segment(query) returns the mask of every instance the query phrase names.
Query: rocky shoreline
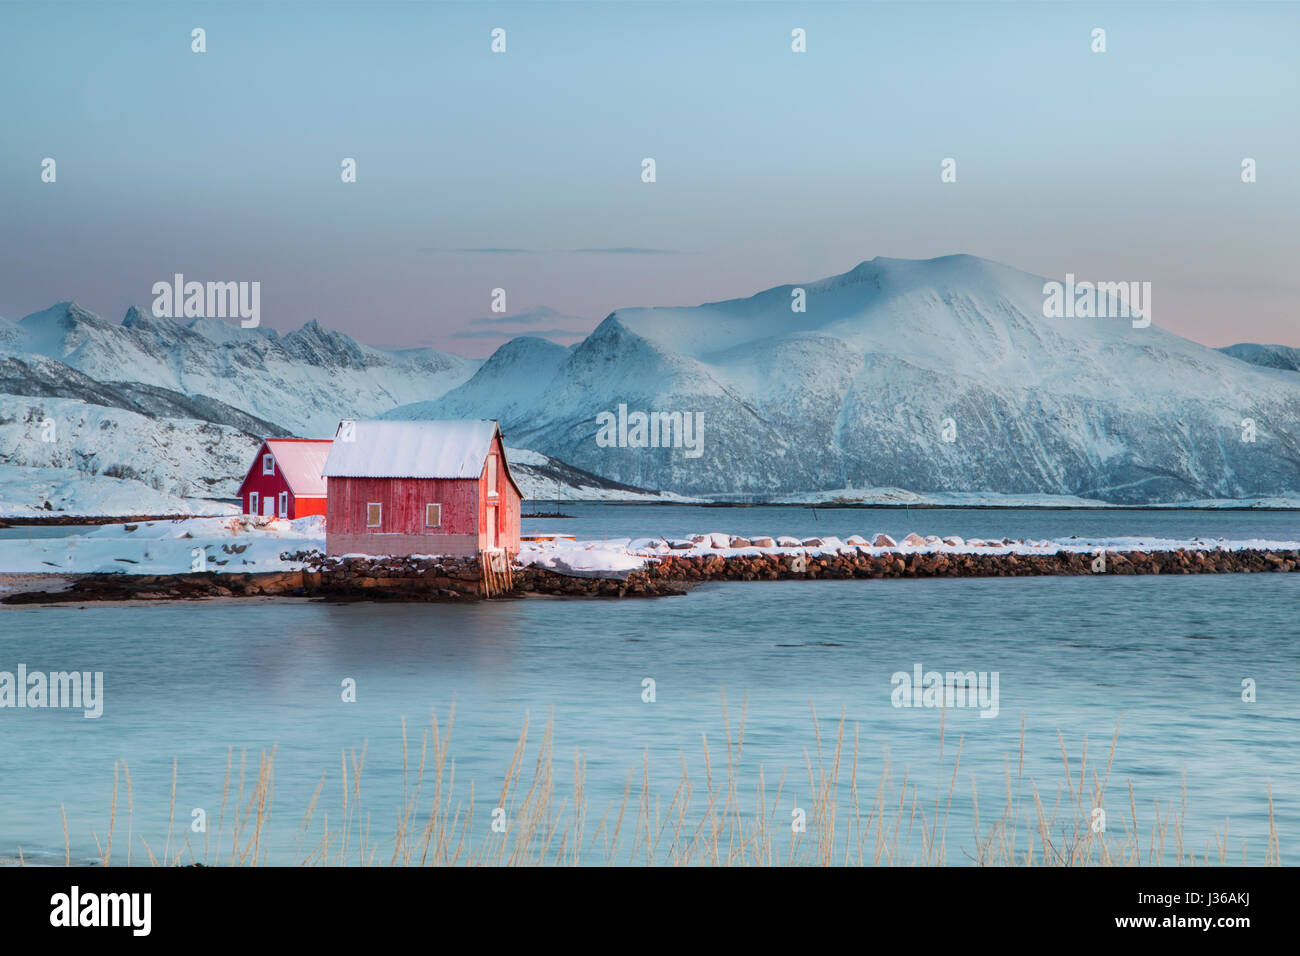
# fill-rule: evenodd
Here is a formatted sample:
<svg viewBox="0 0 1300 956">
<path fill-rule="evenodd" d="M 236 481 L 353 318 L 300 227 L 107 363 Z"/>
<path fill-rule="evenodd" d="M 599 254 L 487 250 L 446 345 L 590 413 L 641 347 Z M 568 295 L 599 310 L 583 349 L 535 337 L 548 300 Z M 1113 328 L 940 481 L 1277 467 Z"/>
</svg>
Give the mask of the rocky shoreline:
<svg viewBox="0 0 1300 956">
<path fill-rule="evenodd" d="M 177 514 L 109 516 L 101 515 L 80 515 L 54 514 L 47 515 L 13 516 L 0 518 L 0 528 L 62 526 L 97 526 L 136 523 L 184 520 L 196 516 Z M 225 517 L 225 515 L 212 515 L 212 517 Z"/>
<path fill-rule="evenodd" d="M 909 552 L 846 548 L 834 553 L 753 553 L 726 555 L 663 555 L 650 559 L 645 567 L 615 576 L 576 576 L 534 566 L 513 567 L 514 589 L 502 597 L 550 596 L 567 597 L 652 597 L 681 595 L 697 584 L 718 581 L 872 579 L 895 578 L 1268 573 L 1288 573 L 1300 570 L 1300 551 L 1189 549 L 1169 551 L 1106 551 L 1102 565 L 1097 554 L 1062 551 L 1044 554 Z M 0 599 L 10 605 L 274 596 L 342 600 L 443 601 L 462 602 L 483 600 L 481 570 L 474 558 L 327 558 L 313 551 L 282 555 L 287 560 L 304 563 L 303 570 L 237 574 L 212 572 L 166 575 L 93 574 L 61 577 L 58 590 L 16 590 Z"/>
</svg>

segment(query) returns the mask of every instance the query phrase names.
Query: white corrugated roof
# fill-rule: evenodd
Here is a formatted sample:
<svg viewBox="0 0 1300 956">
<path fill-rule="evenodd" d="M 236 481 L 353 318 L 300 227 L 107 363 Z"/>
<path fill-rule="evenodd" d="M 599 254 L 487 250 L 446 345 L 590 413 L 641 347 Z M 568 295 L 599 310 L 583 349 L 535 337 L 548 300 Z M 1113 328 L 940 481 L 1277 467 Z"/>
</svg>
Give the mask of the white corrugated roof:
<svg viewBox="0 0 1300 956">
<path fill-rule="evenodd" d="M 323 469 L 330 451 L 332 440 L 297 440 L 267 439 L 266 445 L 273 456 L 277 467 L 296 496 L 325 496 L 326 484 L 323 474 Z M 255 473 L 261 474 L 260 458 L 254 465 Z"/>
<path fill-rule="evenodd" d="M 490 420 L 442 420 L 438 421 L 356 421 L 352 423 L 352 440 L 346 440 L 341 425 L 324 467 L 324 476 L 330 477 L 478 478 L 482 473 L 491 443 L 498 430 L 497 422 Z"/>
</svg>

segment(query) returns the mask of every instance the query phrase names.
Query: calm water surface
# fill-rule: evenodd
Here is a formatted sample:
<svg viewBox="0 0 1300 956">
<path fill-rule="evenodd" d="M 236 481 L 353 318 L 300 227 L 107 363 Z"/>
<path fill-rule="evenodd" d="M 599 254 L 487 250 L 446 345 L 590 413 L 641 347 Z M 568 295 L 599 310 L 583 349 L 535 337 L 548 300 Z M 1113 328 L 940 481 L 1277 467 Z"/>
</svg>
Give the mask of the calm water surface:
<svg viewBox="0 0 1300 956">
<path fill-rule="evenodd" d="M 883 531 L 898 540 L 910 532 L 980 538 L 1097 538 L 1130 537 L 1183 539 L 1204 538 L 1300 540 L 1300 511 L 1070 510 L 954 509 L 840 509 L 773 507 L 721 507 L 560 504 L 559 509 L 572 518 L 524 519 L 523 530 L 574 535 L 581 539 L 657 536 L 681 537 L 691 533 L 724 532 L 743 536 L 788 534 L 802 537 L 832 535 L 843 538 L 855 533 L 867 536 Z M 526 502 L 524 512 L 557 510 L 555 503 Z"/>
<path fill-rule="evenodd" d="M 1076 775 L 1084 738 L 1100 774 L 1117 720 L 1123 719 L 1106 802 L 1116 827 L 1132 781 L 1144 834 L 1157 802 L 1178 805 L 1185 780 L 1190 843 L 1200 850 L 1227 818 L 1232 861 L 1263 862 L 1270 784 L 1284 863 L 1300 857 L 1300 622 L 1300 574 L 1218 576 L 728 583 L 703 586 L 681 599 L 596 602 L 531 599 L 465 606 L 348 604 L 286 601 L 0 609 L 0 669 L 101 670 L 106 684 L 103 718 L 56 710 L 0 710 L 0 855 L 62 859 L 61 807 L 66 808 L 74 859 L 93 857 L 108 828 L 115 759 L 130 765 L 136 830 L 155 846 L 165 838 L 173 756 L 178 760 L 177 819 L 184 827 L 194 806 L 219 814 L 227 748 L 249 748 L 251 778 L 259 749 L 276 745 L 275 802 L 265 842 L 280 862 L 296 862 L 292 841 L 316 784 L 327 774 L 319 813 L 341 820 L 340 752 L 368 746 L 361 794 L 384 862 L 402 800 L 401 718 L 406 717 L 414 751 L 432 708 L 444 720 L 455 702 L 452 744 L 457 793 L 468 802 L 471 781 L 483 834 L 526 715 L 531 719 L 529 770 L 543 723 L 553 717 L 557 791 L 568 793 L 573 754 L 584 754 L 592 819 L 621 798 L 627 777 L 648 752 L 652 789 L 667 805 L 687 759 L 703 807 L 702 735 L 708 735 L 716 773 L 725 776 L 723 693 L 733 731 L 746 708 L 742 780 L 755 784 L 762 764 L 771 794 L 783 768 L 788 774 L 782 814 L 808 791 L 805 751 L 816 754 L 811 707 L 820 715 L 824 748 L 842 712 L 860 738 L 859 787 L 873 796 L 888 757 L 895 785 L 906 769 L 924 804 L 947 792 L 958 737 L 963 755 L 947 828 L 948 860 L 961 863 L 973 844 L 972 780 L 985 822 L 1002 809 L 1006 758 L 1015 770 L 1022 715 L 1027 729 L 1025 771 L 1048 803 L 1062 784 L 1059 729 Z M 1121 519 L 1088 513 L 854 512 L 731 509 L 676 515 L 678 508 L 585 510 L 569 527 L 584 537 L 602 513 L 612 536 L 715 530 L 779 533 L 930 532 L 969 535 L 1300 537 L 1296 515 L 1129 513 Z M 939 759 L 939 710 L 891 707 L 891 674 L 923 669 L 999 672 L 999 715 L 989 720 L 973 710 L 948 710 L 943 764 Z M 343 679 L 356 680 L 356 704 L 339 699 Z M 1257 681 L 1257 702 L 1242 702 L 1242 680 Z M 124 845 L 125 790 L 119 800 L 118 852 Z M 642 702 L 643 679 L 656 681 L 656 702 Z"/>
</svg>

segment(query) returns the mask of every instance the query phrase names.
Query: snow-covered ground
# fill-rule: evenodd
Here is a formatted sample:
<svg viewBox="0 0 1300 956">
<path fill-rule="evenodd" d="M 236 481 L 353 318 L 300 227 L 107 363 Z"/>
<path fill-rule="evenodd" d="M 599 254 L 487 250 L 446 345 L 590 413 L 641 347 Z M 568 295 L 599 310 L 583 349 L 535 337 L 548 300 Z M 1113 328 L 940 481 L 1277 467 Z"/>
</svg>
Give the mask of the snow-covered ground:
<svg viewBox="0 0 1300 956">
<path fill-rule="evenodd" d="M 205 499 L 182 498 L 134 480 L 90 474 L 67 468 L 5 466 L 0 468 L 0 517 L 12 519 L 97 516 L 229 514 L 236 510 L 234 505 Z"/>
<path fill-rule="evenodd" d="M 0 538 L 0 573 L 86 573 L 117 572 L 137 574 L 185 573 L 194 570 L 234 573 L 291 570 L 301 566 L 280 560 L 280 553 L 324 548 L 324 518 L 315 516 L 290 521 L 232 515 L 228 517 L 197 517 L 123 525 L 103 525 L 66 537 Z"/>
<path fill-rule="evenodd" d="M 324 518 L 316 516 L 290 521 L 240 516 L 186 518 L 129 525 L 105 525 L 64 537 L 0 537 L 0 574 L 117 572 L 141 574 L 182 573 L 200 568 L 221 573 L 263 572 L 298 569 L 302 565 L 280 559 L 282 553 L 324 549 Z M 1092 553 L 1102 548 L 1112 551 L 1198 549 L 1298 549 L 1300 541 L 1115 537 L 1090 539 L 996 540 L 910 535 L 896 542 L 884 535 L 812 538 L 785 537 L 738 539 L 725 533 L 695 534 L 686 539 L 625 538 L 596 541 L 551 540 L 525 543 L 518 562 L 573 573 L 626 572 L 664 555 L 695 556 L 793 553 L 814 556 L 861 548 L 870 554 L 931 552 L 997 554 L 1041 554 L 1062 551 Z"/>
</svg>

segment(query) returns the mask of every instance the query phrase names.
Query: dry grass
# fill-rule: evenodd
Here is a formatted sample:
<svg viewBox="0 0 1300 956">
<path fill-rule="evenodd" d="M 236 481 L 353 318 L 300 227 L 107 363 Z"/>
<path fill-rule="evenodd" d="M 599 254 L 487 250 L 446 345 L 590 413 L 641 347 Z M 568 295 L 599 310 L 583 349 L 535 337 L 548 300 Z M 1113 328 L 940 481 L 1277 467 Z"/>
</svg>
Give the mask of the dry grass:
<svg viewBox="0 0 1300 956">
<path fill-rule="evenodd" d="M 1103 765 L 1089 761 L 1086 737 L 1075 766 L 1059 733 L 1063 777 L 1046 796 L 1024 773 L 1025 724 L 1022 717 L 1018 759 L 1004 758 L 1005 793 L 999 815 L 984 821 L 972 774 L 973 832 L 950 858 L 949 813 L 960 782 L 962 739 L 951 749 L 942 718 L 939 736 L 940 769 L 934 799 L 925 801 L 907 771 L 896 781 L 888 757 L 872 792 L 859 789 L 860 744 L 858 730 L 839 718 L 832 740 L 823 741 L 821 722 L 813 709 L 814 749 L 805 753 L 806 784 L 781 774 L 771 789 L 763 766 L 756 767 L 752 793 L 742 792 L 745 710 L 733 730 L 724 696 L 721 743 L 702 737 L 703 777 L 693 779 L 684 753 L 671 795 L 652 786 L 648 751 L 628 774 L 621 799 L 590 825 L 584 758 L 574 755 L 571 785 L 556 781 L 551 721 L 545 725 L 527 776 L 529 723 L 526 718 L 494 805 L 506 811 L 498 829 L 475 815 L 475 786 L 458 791 L 450 748 L 454 706 L 443 729 L 435 711 L 414 756 L 402 721 L 402 805 L 391 834 L 375 839 L 361 793 L 367 748 L 340 753 L 341 820 L 316 811 L 329 778 L 323 774 L 300 820 L 288 859 L 277 853 L 274 862 L 307 865 L 479 866 L 578 865 L 948 865 L 1016 866 L 1213 865 L 1250 863 L 1243 840 L 1240 857 L 1229 859 L 1229 821 L 1199 849 L 1186 844 L 1186 780 L 1177 803 L 1155 800 L 1141 816 L 1131 781 L 1115 804 L 1107 804 L 1108 783 L 1119 736 L 1118 723 Z M 229 751 L 215 837 L 206 829 L 201 848 L 175 834 L 177 763 L 173 763 L 171 802 L 161 858 L 132 828 L 134 803 L 129 767 L 120 762 L 127 800 L 127 851 L 113 856 L 120 794 L 117 764 L 106 841 L 93 834 L 102 866 L 132 862 L 132 837 L 138 838 L 150 865 L 263 865 L 273 861 L 265 838 L 273 807 L 275 749 L 258 754 L 256 777 L 248 780 L 246 752 L 239 755 L 238 778 L 232 795 L 233 751 Z M 1269 828 L 1263 864 L 1281 864 L 1270 785 L 1267 796 Z M 796 805 L 806 813 L 806 828 L 795 833 L 790 812 Z M 1105 828 L 1095 827 L 1094 808 L 1106 808 Z M 72 861 L 64 814 L 65 862 Z"/>
</svg>

